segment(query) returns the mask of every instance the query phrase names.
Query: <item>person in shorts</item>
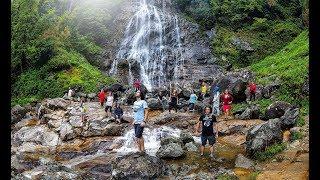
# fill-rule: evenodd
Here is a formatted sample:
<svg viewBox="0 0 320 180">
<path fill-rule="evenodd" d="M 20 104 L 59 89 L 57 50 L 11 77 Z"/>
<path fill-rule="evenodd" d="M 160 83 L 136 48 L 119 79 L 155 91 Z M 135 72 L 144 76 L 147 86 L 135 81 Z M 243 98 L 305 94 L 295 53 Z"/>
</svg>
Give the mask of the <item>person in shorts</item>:
<svg viewBox="0 0 320 180">
<path fill-rule="evenodd" d="M 211 113 L 211 107 L 206 107 L 204 111 L 204 114 L 201 115 L 198 122 L 196 126 L 196 133 L 199 133 L 200 124 L 202 125 L 201 140 L 200 155 L 203 156 L 205 146 L 207 143 L 208 140 L 210 147 L 210 157 L 214 157 L 213 153 L 214 149 L 213 145 L 214 145 L 218 136 L 218 130 L 216 124 L 217 121 L 215 116 Z"/>
<path fill-rule="evenodd" d="M 105 112 L 106 112 L 108 117 L 112 115 L 112 107 L 114 102 L 114 98 L 111 91 L 109 91 L 107 97 L 106 96 L 106 101 L 105 105 L 106 104 L 105 108 Z"/>
<path fill-rule="evenodd" d="M 194 92 L 192 92 L 189 99 L 189 111 L 194 111 L 194 109 L 195 103 L 196 103 L 198 98 Z"/>
<path fill-rule="evenodd" d="M 141 94 L 139 90 L 135 95 L 136 99 L 136 100 L 133 105 L 134 117 L 134 121 L 131 123 L 134 125 L 134 129 L 136 140 L 138 147 L 139 152 L 144 152 L 145 150 L 144 144 L 144 140 L 142 136 L 146 120 L 148 119 L 148 106 L 146 101 L 141 99 Z"/>
</svg>

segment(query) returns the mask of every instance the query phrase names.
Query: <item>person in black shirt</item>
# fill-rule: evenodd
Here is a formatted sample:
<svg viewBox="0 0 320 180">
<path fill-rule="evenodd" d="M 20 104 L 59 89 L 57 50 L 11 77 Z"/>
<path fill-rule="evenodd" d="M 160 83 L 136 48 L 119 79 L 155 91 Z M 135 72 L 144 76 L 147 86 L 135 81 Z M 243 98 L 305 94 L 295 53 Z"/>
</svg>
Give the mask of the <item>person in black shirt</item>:
<svg viewBox="0 0 320 180">
<path fill-rule="evenodd" d="M 211 112 L 211 107 L 206 107 L 204 111 L 204 114 L 200 117 L 198 122 L 196 126 L 196 133 L 200 133 L 199 132 L 200 123 L 202 125 L 202 129 L 201 138 L 202 145 L 200 149 L 201 155 L 202 157 L 203 155 L 204 149 L 207 142 L 208 141 L 209 141 L 210 149 L 210 153 L 211 151 L 210 157 L 214 157 L 213 154 L 213 150 L 214 150 L 213 146 L 215 143 L 218 136 L 218 130 L 216 124 L 216 118 Z"/>
<path fill-rule="evenodd" d="M 173 90 L 173 93 L 171 94 L 169 106 L 169 114 L 173 108 L 177 113 L 178 98 L 177 90 Z"/>
</svg>

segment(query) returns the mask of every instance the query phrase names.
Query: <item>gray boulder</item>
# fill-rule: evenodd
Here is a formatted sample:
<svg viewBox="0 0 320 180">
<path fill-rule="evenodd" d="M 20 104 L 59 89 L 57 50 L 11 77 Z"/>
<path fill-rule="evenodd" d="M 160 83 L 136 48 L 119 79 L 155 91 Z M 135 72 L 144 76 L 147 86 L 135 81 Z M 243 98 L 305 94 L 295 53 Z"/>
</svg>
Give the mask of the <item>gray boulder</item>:
<svg viewBox="0 0 320 180">
<path fill-rule="evenodd" d="M 162 105 L 160 101 L 158 99 L 154 98 L 150 98 L 146 100 L 147 103 L 149 108 L 152 110 L 157 110 L 162 109 Z"/>
<path fill-rule="evenodd" d="M 157 157 L 164 159 L 172 159 L 184 157 L 186 154 L 186 153 L 183 148 L 183 146 L 179 143 L 168 143 L 170 144 L 162 145 L 156 153 Z"/>
<path fill-rule="evenodd" d="M 262 124 L 254 126 L 255 127 L 250 128 L 247 134 L 246 139 L 246 150 L 249 156 L 252 156 L 257 152 L 263 151 L 265 148 L 275 143 L 282 143 L 282 139 L 281 120 L 277 118 L 278 119 L 272 119 Z"/>
<path fill-rule="evenodd" d="M 192 134 L 190 132 L 183 130 L 185 131 L 181 131 L 180 136 L 180 138 L 184 144 L 191 142 L 195 142 L 194 141 Z"/>
<path fill-rule="evenodd" d="M 247 107 L 243 113 L 239 116 L 239 119 L 245 120 L 250 119 L 258 119 L 260 114 L 260 109 L 258 105 L 253 105 L 248 107 Z"/>
<path fill-rule="evenodd" d="M 291 109 L 287 109 L 284 114 L 280 119 L 281 119 L 281 126 L 282 130 L 287 130 L 295 126 L 297 119 L 298 121 L 299 115 L 299 108 L 289 108 Z"/>
<path fill-rule="evenodd" d="M 177 144 L 183 145 L 184 143 L 183 142 L 180 138 L 172 137 L 166 137 L 162 139 L 161 138 L 160 145 L 162 146 L 172 143 L 179 143 Z"/>
<path fill-rule="evenodd" d="M 198 148 L 194 142 L 188 142 L 190 143 L 186 143 L 185 146 L 187 150 L 187 151 L 191 152 L 195 152 L 198 151 Z"/>
<path fill-rule="evenodd" d="M 55 98 L 53 99 L 48 99 L 46 105 L 49 109 L 56 110 L 62 109 L 63 110 L 67 110 L 67 107 L 70 103 L 70 101 L 68 101 L 62 98 Z"/>
<path fill-rule="evenodd" d="M 14 106 L 11 110 L 11 123 L 13 124 L 18 122 L 24 118 L 27 112 L 28 112 L 26 108 L 19 106 L 21 105 L 18 105 Z"/>
<path fill-rule="evenodd" d="M 281 101 L 277 101 L 273 103 L 266 109 L 265 116 L 265 117 L 267 120 L 270 119 L 279 118 L 284 115 L 285 111 L 290 108 L 292 107 L 292 105 L 286 102 Z"/>
<path fill-rule="evenodd" d="M 262 89 L 262 95 L 263 97 L 268 99 L 272 96 L 273 92 L 274 92 L 278 89 L 280 88 L 280 84 L 276 83 L 271 83 L 273 84 L 270 84 L 266 86 Z"/>
<path fill-rule="evenodd" d="M 87 95 L 88 98 L 93 100 L 94 99 L 98 96 L 97 95 L 96 93 L 91 93 Z"/>
<path fill-rule="evenodd" d="M 235 162 L 235 167 L 239 168 L 252 169 L 254 168 L 254 162 L 251 160 L 247 158 L 241 154 L 238 154 L 236 159 Z"/>
<path fill-rule="evenodd" d="M 162 160 L 156 157 L 150 156 L 144 153 L 132 153 L 134 154 L 129 154 L 119 158 L 118 157 L 115 163 L 112 163 L 112 175 L 114 179 L 155 179 L 164 174 L 165 168 L 164 169 L 164 164 Z"/>
<path fill-rule="evenodd" d="M 60 127 L 60 138 L 65 141 L 65 140 L 69 140 L 75 138 L 77 135 L 74 131 L 72 126 L 67 122 L 66 121 L 62 123 Z"/>
</svg>

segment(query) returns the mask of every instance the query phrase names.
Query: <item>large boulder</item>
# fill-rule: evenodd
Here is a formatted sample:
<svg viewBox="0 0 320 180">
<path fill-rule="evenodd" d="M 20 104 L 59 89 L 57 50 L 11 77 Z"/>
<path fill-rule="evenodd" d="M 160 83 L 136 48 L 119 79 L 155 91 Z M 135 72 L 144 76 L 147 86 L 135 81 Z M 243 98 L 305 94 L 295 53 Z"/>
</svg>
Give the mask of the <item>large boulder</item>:
<svg viewBox="0 0 320 180">
<path fill-rule="evenodd" d="M 28 112 L 26 108 L 19 106 L 21 105 L 18 105 L 14 106 L 11 110 L 11 123 L 13 124 L 18 122 L 24 118 L 27 112 Z"/>
<path fill-rule="evenodd" d="M 193 142 L 190 142 L 185 144 L 185 149 L 186 147 L 187 151 L 191 152 L 195 152 L 199 150 L 198 149 L 197 145 Z"/>
<path fill-rule="evenodd" d="M 146 100 L 147 103 L 149 108 L 152 110 L 157 110 L 162 109 L 162 105 L 160 101 L 158 99 L 154 98 L 150 98 Z"/>
<path fill-rule="evenodd" d="M 116 92 L 118 91 L 123 92 L 126 90 L 123 86 L 124 85 L 122 85 L 118 83 L 114 83 L 116 84 L 112 84 L 109 88 L 111 91 Z"/>
<path fill-rule="evenodd" d="M 67 110 L 68 105 L 69 107 L 70 101 L 68 101 L 62 98 L 55 98 L 53 99 L 48 99 L 46 105 L 49 109 L 56 110 L 62 109 L 63 110 Z"/>
<path fill-rule="evenodd" d="M 247 85 L 248 83 L 241 79 L 237 79 L 236 81 L 230 84 L 231 93 L 234 99 L 233 103 L 234 102 L 236 103 L 238 102 L 242 102 L 246 100 L 246 96 L 245 92 L 247 88 Z"/>
<path fill-rule="evenodd" d="M 180 139 L 182 138 L 170 137 L 166 137 L 162 139 L 161 138 L 160 145 L 162 146 L 172 143 L 177 143 L 181 145 L 183 145 L 184 144 L 182 140 Z"/>
<path fill-rule="evenodd" d="M 254 167 L 254 162 L 251 160 L 247 158 L 241 154 L 238 154 L 236 159 L 235 162 L 235 167 L 238 168 L 253 169 Z"/>
<path fill-rule="evenodd" d="M 299 108 L 290 108 L 286 110 L 284 114 L 280 119 L 281 119 L 281 126 L 282 130 L 287 130 L 294 127 L 298 118 L 299 118 Z"/>
<path fill-rule="evenodd" d="M 292 107 L 292 105 L 286 102 L 281 101 L 277 101 L 273 103 L 266 109 L 265 116 L 266 120 L 270 119 L 279 118 L 284 115 L 285 111 L 290 108 Z"/>
<path fill-rule="evenodd" d="M 191 142 L 195 142 L 194 141 L 192 134 L 190 132 L 183 130 L 182 132 L 181 130 L 180 137 L 180 138 L 184 144 Z"/>
<path fill-rule="evenodd" d="M 161 125 L 170 123 L 174 121 L 179 121 L 184 122 L 182 121 L 187 121 L 194 118 L 194 115 L 190 114 L 182 113 L 174 113 L 164 112 L 160 114 L 160 115 L 153 118 L 151 120 L 154 124 Z"/>
<path fill-rule="evenodd" d="M 278 88 L 279 90 L 280 84 L 278 83 L 273 83 L 271 84 L 270 84 L 266 86 L 262 89 L 262 95 L 263 97 L 268 99 L 269 98 L 272 96 L 273 92 L 275 92 Z"/>
<path fill-rule="evenodd" d="M 260 114 L 260 109 L 258 105 L 253 105 L 248 107 L 247 107 L 243 113 L 239 116 L 239 119 L 245 120 L 248 119 L 258 119 Z"/>
<path fill-rule="evenodd" d="M 164 159 L 172 159 L 184 157 L 186 154 L 185 150 L 184 150 L 182 145 L 179 143 L 171 143 L 163 145 L 162 145 L 156 153 L 157 157 Z"/>
<path fill-rule="evenodd" d="M 69 140 L 75 138 L 77 135 L 74 131 L 72 126 L 67 122 L 66 121 L 62 123 L 60 127 L 60 138 L 63 140 Z"/>
<path fill-rule="evenodd" d="M 164 169 L 164 164 L 162 160 L 156 157 L 150 156 L 144 153 L 132 153 L 134 154 L 129 154 L 119 158 L 112 165 L 112 175 L 114 179 L 155 179 L 164 174 L 165 168 Z"/>
<path fill-rule="evenodd" d="M 249 130 L 246 137 L 246 150 L 249 156 L 253 156 L 256 152 L 260 152 L 264 150 L 267 147 L 275 143 L 282 143 L 282 139 L 281 120 L 277 118 L 278 119 L 272 119 L 262 124 L 258 125 L 255 126 L 250 129 Z"/>
<path fill-rule="evenodd" d="M 121 136 L 123 133 L 125 129 L 124 124 L 117 124 L 113 122 L 110 122 L 113 120 L 109 119 L 104 119 L 100 120 L 93 120 L 89 122 L 88 129 L 81 134 L 86 137 L 95 136 Z"/>
</svg>

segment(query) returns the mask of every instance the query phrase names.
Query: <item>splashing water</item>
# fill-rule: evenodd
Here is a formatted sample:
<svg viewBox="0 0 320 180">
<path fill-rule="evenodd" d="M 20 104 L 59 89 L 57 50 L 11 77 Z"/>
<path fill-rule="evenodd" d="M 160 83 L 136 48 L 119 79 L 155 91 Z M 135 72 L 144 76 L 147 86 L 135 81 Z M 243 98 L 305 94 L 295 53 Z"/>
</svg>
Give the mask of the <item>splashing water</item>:
<svg viewBox="0 0 320 180">
<path fill-rule="evenodd" d="M 178 24 L 178 17 L 164 12 L 164 9 L 160 10 L 155 6 L 154 6 L 152 1 L 140 0 L 138 10 L 130 20 L 125 32 L 125 36 L 122 42 L 116 58 L 113 63 L 109 74 L 117 75 L 117 67 L 120 61 L 127 60 L 129 67 L 129 74 L 128 81 L 131 85 L 133 82 L 133 76 L 132 69 L 138 67 L 139 71 L 138 73 L 139 77 L 148 90 L 151 91 L 155 87 L 160 87 L 167 83 L 167 81 L 173 79 L 177 82 L 179 73 L 183 64 L 182 48 L 183 49 L 180 36 L 180 30 Z M 168 68 L 169 64 L 173 64 L 174 67 L 172 71 Z"/>
<path fill-rule="evenodd" d="M 160 142 L 162 138 L 169 137 L 179 137 L 180 135 L 181 130 L 179 129 L 175 129 L 165 126 L 161 127 L 152 129 L 148 128 L 144 128 L 143 136 L 145 145 L 146 153 L 152 156 L 155 156 L 157 151 L 160 147 Z M 131 152 L 137 152 L 138 150 L 137 146 L 136 146 L 134 130 L 133 129 L 129 131 L 125 134 L 125 135 L 114 140 L 115 141 L 120 141 L 124 140 L 125 141 L 123 145 L 123 146 L 118 149 L 114 150 L 120 155 L 124 155 L 127 154 Z"/>
</svg>

